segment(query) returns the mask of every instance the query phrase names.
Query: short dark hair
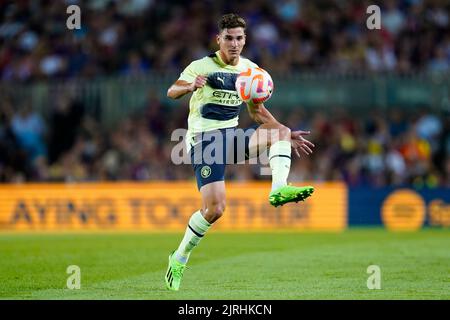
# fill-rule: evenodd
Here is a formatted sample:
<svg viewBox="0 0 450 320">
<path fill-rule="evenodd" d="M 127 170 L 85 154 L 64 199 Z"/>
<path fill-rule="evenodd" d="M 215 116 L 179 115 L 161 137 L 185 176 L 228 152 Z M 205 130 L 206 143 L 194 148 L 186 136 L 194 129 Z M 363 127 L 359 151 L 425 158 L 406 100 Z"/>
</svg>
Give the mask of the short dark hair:
<svg viewBox="0 0 450 320">
<path fill-rule="evenodd" d="M 233 13 L 229 13 L 222 16 L 218 24 L 219 33 L 220 32 L 225 29 L 232 28 L 242 27 L 245 31 L 246 25 L 246 23 L 244 19 L 238 15 Z"/>
</svg>

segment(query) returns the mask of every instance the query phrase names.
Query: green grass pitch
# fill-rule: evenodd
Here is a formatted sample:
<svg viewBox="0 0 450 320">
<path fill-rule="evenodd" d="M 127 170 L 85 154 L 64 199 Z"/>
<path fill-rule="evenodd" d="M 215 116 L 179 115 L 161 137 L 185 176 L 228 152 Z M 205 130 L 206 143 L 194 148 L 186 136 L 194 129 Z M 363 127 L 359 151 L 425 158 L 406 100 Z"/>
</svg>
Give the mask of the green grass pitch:
<svg viewBox="0 0 450 320">
<path fill-rule="evenodd" d="M 210 232 L 193 252 L 179 292 L 171 292 L 166 290 L 163 278 L 167 267 L 167 255 L 177 246 L 182 237 L 181 233 L 124 234 L 119 233 L 81 234 L 0 234 L 0 299 L 274 299 L 450 299 L 450 233 L 448 229 L 426 229 L 412 233 L 394 233 L 381 229 L 364 229 L 360 228 L 338 233 L 289 232 L 235 233 Z M 78 265 L 81 270 L 81 290 L 68 290 L 65 283 L 70 275 L 65 271 L 69 265 Z M 378 265 L 381 269 L 381 290 L 371 290 L 367 289 L 368 265 Z"/>
</svg>

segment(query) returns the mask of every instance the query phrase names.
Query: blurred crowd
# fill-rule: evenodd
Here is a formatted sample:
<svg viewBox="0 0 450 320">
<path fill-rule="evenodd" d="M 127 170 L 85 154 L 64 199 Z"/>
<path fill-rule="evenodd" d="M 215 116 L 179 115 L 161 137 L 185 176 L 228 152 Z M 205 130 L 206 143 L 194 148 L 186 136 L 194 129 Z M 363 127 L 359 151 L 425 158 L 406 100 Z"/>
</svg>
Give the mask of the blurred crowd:
<svg viewBox="0 0 450 320">
<path fill-rule="evenodd" d="M 311 71 L 320 72 L 393 72 L 398 73 L 433 72 L 450 73 L 450 2 L 446 0 L 405 0 L 365 1 L 248 0 L 244 1 L 226 0 L 161 1 L 157 0 L 26 0 L 14 1 L 0 0 L 0 82 L 17 85 L 42 80 L 89 79 L 112 75 L 136 76 L 148 73 L 178 73 L 193 60 L 204 56 L 217 49 L 215 41 L 218 20 L 223 13 L 237 12 L 247 20 L 247 42 L 244 55 L 275 73 Z M 0 182 L 42 181 L 194 180 L 191 165 L 173 165 L 170 156 L 175 143 L 170 141 L 172 130 L 187 126 L 188 106 L 173 108 L 150 93 L 145 105 L 113 127 L 105 127 L 75 98 L 61 93 L 58 98 L 48 102 L 48 110 L 42 115 L 33 108 L 33 101 L 0 93 Z M 382 110 L 373 110 L 369 113 L 330 107 L 322 110 L 306 110 L 299 106 L 288 110 L 273 110 L 277 118 L 290 127 L 311 130 L 310 140 L 318 146 L 313 154 L 293 160 L 290 179 L 318 181 L 332 180 L 345 181 L 351 186 L 413 185 L 419 187 L 450 186 L 450 115 L 423 107 L 419 112 L 388 106 Z M 227 176 L 230 180 L 271 179 L 260 175 L 260 166 L 229 166 Z M 366 26 L 366 8 L 373 4 L 380 5 L 382 30 L 368 30 Z M 76 3 L 81 9 L 81 30 L 68 30 L 66 7 Z M 241 128 L 252 124 L 246 113 L 241 112 Z"/>
<path fill-rule="evenodd" d="M 40 181 L 105 181 L 128 180 L 138 181 L 161 180 L 194 180 L 193 168 L 188 164 L 176 165 L 171 161 L 172 150 L 178 142 L 171 140 L 171 134 L 175 128 L 186 128 L 188 106 L 169 107 L 150 93 L 146 105 L 138 111 L 109 128 L 102 126 L 84 110 L 84 106 L 75 100 L 62 96 L 54 101 L 53 111 L 45 117 L 32 110 L 27 103 L 19 104 L 20 108 L 13 108 L 18 104 L 7 96 L 2 96 L 0 104 L 0 181 L 7 182 Z M 450 187 L 450 114 L 441 114 L 424 107 L 419 112 L 391 107 L 382 110 L 360 113 L 335 107 L 325 110 L 306 110 L 300 106 L 289 110 L 271 110 L 276 117 L 293 129 L 311 130 L 310 140 L 316 144 L 315 152 L 311 156 L 293 157 L 290 181 L 344 181 L 351 186 L 394 186 L 411 185 L 430 188 L 442 186 Z M 260 165 L 235 165 L 227 168 L 227 179 L 237 181 L 270 179 L 270 176 L 260 176 Z M 245 128 L 253 124 L 244 110 L 241 114 L 240 126 Z"/>
<path fill-rule="evenodd" d="M 129 0 L 32 0 L 0 1 L 0 79 L 24 81 L 49 78 L 92 77 L 115 74 L 136 75 L 152 71 L 161 72 L 178 72 L 191 61 L 204 56 L 216 49 L 215 38 L 218 20 L 222 14 L 232 11 L 241 14 L 246 20 L 248 25 L 245 55 L 262 66 L 269 66 L 272 72 L 291 72 L 315 69 L 343 72 L 414 72 L 419 71 L 444 72 L 450 69 L 450 24 L 449 20 L 450 4 L 449 0 L 397 0 L 375 1 L 350 0 L 346 1 L 330 0 L 313 1 L 299 0 L 281 0 L 277 1 L 259 0 L 195 0 L 191 1 Z M 369 30 L 366 25 L 368 5 L 376 4 L 381 7 L 382 30 Z M 81 9 L 81 30 L 67 30 L 66 21 L 69 16 L 65 9 L 71 4 L 77 4 Z"/>
</svg>

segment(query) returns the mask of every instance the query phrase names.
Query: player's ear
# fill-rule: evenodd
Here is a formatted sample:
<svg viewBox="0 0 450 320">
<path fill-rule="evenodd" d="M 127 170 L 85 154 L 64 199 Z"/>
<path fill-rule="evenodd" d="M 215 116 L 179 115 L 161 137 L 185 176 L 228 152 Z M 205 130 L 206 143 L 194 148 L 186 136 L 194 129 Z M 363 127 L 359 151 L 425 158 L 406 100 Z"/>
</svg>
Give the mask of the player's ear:
<svg viewBox="0 0 450 320">
<path fill-rule="evenodd" d="M 216 37 L 216 41 L 219 46 L 220 44 L 220 34 L 217 34 Z"/>
</svg>

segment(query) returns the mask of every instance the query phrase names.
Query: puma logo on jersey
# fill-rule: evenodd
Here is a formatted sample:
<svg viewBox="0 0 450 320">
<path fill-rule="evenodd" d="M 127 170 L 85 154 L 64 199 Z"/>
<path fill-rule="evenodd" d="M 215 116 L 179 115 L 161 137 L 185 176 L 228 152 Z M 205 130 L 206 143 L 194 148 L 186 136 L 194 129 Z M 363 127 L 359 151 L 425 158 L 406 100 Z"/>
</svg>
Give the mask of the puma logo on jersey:
<svg viewBox="0 0 450 320">
<path fill-rule="evenodd" d="M 235 87 L 235 83 L 239 73 L 221 72 L 214 72 L 209 74 L 208 75 L 208 85 L 213 89 L 225 90 L 230 91 L 236 91 Z"/>
</svg>

